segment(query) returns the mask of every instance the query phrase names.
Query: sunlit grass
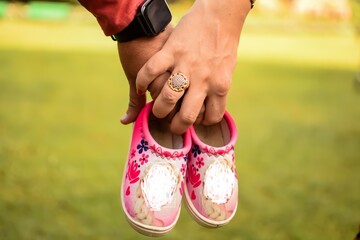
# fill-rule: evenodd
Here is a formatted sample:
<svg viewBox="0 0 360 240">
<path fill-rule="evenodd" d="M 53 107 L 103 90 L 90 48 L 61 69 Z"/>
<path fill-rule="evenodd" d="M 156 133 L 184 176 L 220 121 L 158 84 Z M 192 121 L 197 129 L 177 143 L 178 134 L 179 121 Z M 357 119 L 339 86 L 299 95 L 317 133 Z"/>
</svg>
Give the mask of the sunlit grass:
<svg viewBox="0 0 360 240">
<path fill-rule="evenodd" d="M 145 239 L 129 227 L 120 208 L 119 189 L 130 137 L 131 126 L 121 126 L 118 119 L 127 107 L 127 83 L 120 67 L 115 44 L 103 35 L 93 20 L 77 23 L 66 22 L 55 23 L 12 21 L 0 21 L 0 239 Z M 239 50 L 239 59 L 228 100 L 228 109 L 237 122 L 239 137 L 236 149 L 240 186 L 238 214 L 228 226 L 215 230 L 202 228 L 192 221 L 184 208 L 176 228 L 165 239 L 242 239 L 246 240 L 273 239 L 353 239 L 360 221 L 360 184 L 358 179 L 360 154 L 360 94 L 354 86 L 353 78 L 357 72 L 358 56 L 356 43 L 349 30 L 329 33 L 325 37 L 305 28 L 293 34 L 275 30 L 263 32 L 261 23 L 250 17 L 250 25 L 257 29 L 246 27 Z"/>
</svg>

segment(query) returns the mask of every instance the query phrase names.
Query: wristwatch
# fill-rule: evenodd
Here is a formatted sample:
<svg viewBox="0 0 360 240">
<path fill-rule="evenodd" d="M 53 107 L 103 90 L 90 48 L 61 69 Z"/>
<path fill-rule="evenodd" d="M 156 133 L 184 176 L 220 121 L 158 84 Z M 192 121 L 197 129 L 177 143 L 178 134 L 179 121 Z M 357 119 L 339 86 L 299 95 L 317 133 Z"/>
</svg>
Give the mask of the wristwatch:
<svg viewBox="0 0 360 240">
<path fill-rule="evenodd" d="M 137 38 L 144 37 L 151 37 L 155 36 L 164 31 L 165 27 L 171 22 L 172 16 L 166 0 L 146 0 L 137 10 L 136 14 L 132 22 L 124 29 L 120 32 L 116 34 L 111 36 L 114 41 L 125 42 L 133 40 Z"/>
</svg>

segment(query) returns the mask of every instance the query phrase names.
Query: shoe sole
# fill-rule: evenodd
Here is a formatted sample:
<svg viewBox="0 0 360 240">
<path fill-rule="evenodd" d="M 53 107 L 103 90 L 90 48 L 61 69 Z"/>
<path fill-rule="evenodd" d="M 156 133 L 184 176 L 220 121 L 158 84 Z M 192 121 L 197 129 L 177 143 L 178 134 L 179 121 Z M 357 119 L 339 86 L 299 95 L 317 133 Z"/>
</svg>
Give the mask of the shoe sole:
<svg viewBox="0 0 360 240">
<path fill-rule="evenodd" d="M 204 227 L 211 228 L 218 228 L 223 226 L 229 223 L 234 216 L 236 214 L 231 214 L 233 215 L 229 218 L 223 221 L 217 221 L 209 219 L 200 214 L 196 208 L 194 206 L 191 201 L 191 199 L 189 202 L 190 197 L 186 188 L 184 189 L 185 197 L 183 197 L 185 205 L 185 207 L 192 218 L 200 225 Z M 237 209 L 237 204 L 235 210 L 234 208 L 234 213 L 235 213 Z"/>
</svg>

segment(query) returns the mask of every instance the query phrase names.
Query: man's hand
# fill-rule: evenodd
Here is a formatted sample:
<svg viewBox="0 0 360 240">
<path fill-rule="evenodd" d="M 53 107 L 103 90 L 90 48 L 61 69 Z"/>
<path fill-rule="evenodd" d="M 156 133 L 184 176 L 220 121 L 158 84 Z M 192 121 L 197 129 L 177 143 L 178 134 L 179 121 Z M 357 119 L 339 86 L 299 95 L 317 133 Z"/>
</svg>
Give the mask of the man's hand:
<svg viewBox="0 0 360 240">
<path fill-rule="evenodd" d="M 172 27 L 170 24 L 162 33 L 157 36 L 150 38 L 144 38 L 136 39 L 130 42 L 118 43 L 118 51 L 121 63 L 129 83 L 129 101 L 128 108 L 125 115 L 121 119 L 121 123 L 128 124 L 135 121 L 139 113 L 145 104 L 146 102 L 146 97 L 145 93 L 146 89 L 142 92 L 137 92 L 135 83 L 138 72 L 147 61 L 150 58 L 162 48 L 172 31 Z M 155 81 L 148 88 L 153 99 L 155 99 L 159 94 L 166 80 L 169 76 L 169 73 L 164 73 Z"/>
</svg>

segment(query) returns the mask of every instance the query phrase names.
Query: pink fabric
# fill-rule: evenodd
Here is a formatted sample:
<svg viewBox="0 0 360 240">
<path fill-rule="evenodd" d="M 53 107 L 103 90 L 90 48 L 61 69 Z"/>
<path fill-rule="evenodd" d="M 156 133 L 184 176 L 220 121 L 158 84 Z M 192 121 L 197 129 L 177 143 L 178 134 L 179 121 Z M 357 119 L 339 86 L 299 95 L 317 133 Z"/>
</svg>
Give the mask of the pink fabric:
<svg viewBox="0 0 360 240">
<path fill-rule="evenodd" d="M 143 0 L 79 0 L 80 4 L 82 5 L 90 12 L 95 16 L 105 35 L 109 36 L 117 33 L 124 29 L 134 18 L 137 8 L 142 4 Z"/>
</svg>

